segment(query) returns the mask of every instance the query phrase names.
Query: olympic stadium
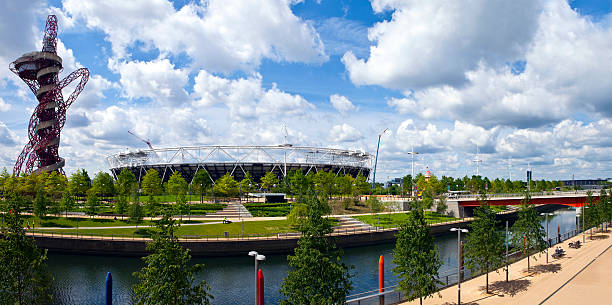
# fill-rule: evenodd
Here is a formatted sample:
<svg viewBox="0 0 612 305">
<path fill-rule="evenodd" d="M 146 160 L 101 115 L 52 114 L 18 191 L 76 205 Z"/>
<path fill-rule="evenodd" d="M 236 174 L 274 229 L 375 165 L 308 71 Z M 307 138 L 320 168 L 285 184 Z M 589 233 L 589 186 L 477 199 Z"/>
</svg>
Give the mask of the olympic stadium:
<svg viewBox="0 0 612 305">
<path fill-rule="evenodd" d="M 123 169 L 129 169 L 136 177 L 139 182 L 149 169 L 156 169 L 160 174 L 162 179 L 165 183 L 176 170 L 190 183 L 198 170 L 206 170 L 214 182 L 228 172 L 239 182 L 249 172 L 255 181 L 260 181 L 267 171 L 272 171 L 277 177 L 281 178 L 291 171 L 301 169 L 304 174 L 321 171 L 329 171 L 339 174 L 348 174 L 354 177 L 360 173 L 367 178 L 373 165 L 374 158 L 371 154 L 359 151 L 325 148 L 294 146 L 290 144 L 285 144 L 274 146 L 224 146 L 218 145 L 153 149 L 123 152 L 107 156 L 111 172 L 116 178 Z"/>
</svg>

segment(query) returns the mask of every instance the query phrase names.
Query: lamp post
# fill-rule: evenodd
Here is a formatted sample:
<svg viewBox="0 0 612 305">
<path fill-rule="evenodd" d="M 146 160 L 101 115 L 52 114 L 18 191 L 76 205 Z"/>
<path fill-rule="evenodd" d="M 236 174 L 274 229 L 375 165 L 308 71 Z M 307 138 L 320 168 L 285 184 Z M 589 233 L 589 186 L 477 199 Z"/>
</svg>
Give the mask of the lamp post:
<svg viewBox="0 0 612 305">
<path fill-rule="evenodd" d="M 509 250 L 509 235 L 508 226 L 508 222 L 506 219 L 506 228 L 505 232 L 506 242 L 506 282 L 508 282 L 509 272 L 509 258 L 508 254 Z"/>
<path fill-rule="evenodd" d="M 387 130 L 388 132 L 388 128 L 385 128 L 378 136 L 378 141 L 376 153 L 374 169 L 373 176 L 372 189 L 376 188 L 375 187 L 375 177 L 376 173 L 377 161 L 379 149 L 381 137 Z"/>
<path fill-rule="evenodd" d="M 264 261 L 266 256 L 259 254 L 255 251 L 251 251 L 247 254 L 250 256 L 253 256 L 255 261 L 255 303 L 253 304 L 257 305 L 258 303 L 258 267 L 259 261 Z"/>
<path fill-rule="evenodd" d="M 458 263 L 458 305 L 462 304 L 461 303 L 460 298 L 461 292 L 460 294 L 461 274 L 461 270 L 460 259 L 461 261 L 460 252 L 460 251 L 461 232 L 467 233 L 468 231 L 467 229 L 455 228 L 451 228 L 450 231 L 455 232 L 453 231 L 457 231 L 458 235 Z"/>
<path fill-rule="evenodd" d="M 410 187 L 414 188 L 414 155 L 419 153 L 414 151 L 414 146 L 411 147 L 411 152 L 406 153 L 410 155 L 411 155 L 411 178 L 412 186 Z"/>
<path fill-rule="evenodd" d="M 552 216 L 554 214 L 552 213 L 542 213 L 539 215 L 547 217 L 546 218 L 546 235 L 547 241 L 546 239 L 547 244 L 546 255 L 546 261 L 547 265 L 549 263 L 548 250 L 550 246 L 550 241 L 548 227 L 548 216 Z"/>
</svg>

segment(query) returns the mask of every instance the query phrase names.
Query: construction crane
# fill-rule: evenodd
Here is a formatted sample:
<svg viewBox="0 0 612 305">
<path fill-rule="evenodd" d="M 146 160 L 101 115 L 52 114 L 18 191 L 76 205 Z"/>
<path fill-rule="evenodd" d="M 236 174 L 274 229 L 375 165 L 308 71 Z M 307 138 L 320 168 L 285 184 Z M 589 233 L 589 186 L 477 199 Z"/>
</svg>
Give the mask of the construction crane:
<svg viewBox="0 0 612 305">
<path fill-rule="evenodd" d="M 128 130 L 128 134 L 129 133 L 138 139 L 147 144 L 150 149 L 152 150 L 154 149 L 151 144 L 150 141 L 144 139 L 140 137 L 134 133 Z"/>
</svg>

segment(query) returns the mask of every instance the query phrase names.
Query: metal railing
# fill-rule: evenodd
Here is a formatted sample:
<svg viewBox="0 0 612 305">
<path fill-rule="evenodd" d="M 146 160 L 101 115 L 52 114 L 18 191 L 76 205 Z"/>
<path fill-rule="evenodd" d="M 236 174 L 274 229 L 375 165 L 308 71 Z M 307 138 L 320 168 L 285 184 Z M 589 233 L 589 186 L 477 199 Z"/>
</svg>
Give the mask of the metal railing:
<svg viewBox="0 0 612 305">
<path fill-rule="evenodd" d="M 351 294 L 346 297 L 346 304 L 353 304 L 363 305 L 372 304 L 380 304 L 379 297 L 385 295 L 384 304 L 396 304 L 408 300 L 402 297 L 402 293 L 398 288 L 398 284 L 394 284 L 384 288 L 384 292 L 380 293 L 378 288 L 373 290 Z M 438 278 L 443 284 L 438 287 L 441 290 L 457 284 L 458 274 L 455 270 L 439 273 Z M 582 233 L 583 231 L 575 229 L 566 232 L 556 237 L 548 239 L 549 244 L 549 248 L 566 241 Z M 485 273 L 473 273 L 464 266 L 461 271 L 462 275 L 461 277 L 462 282 L 479 276 Z M 516 251 L 508 254 L 508 264 L 514 263 L 526 257 L 521 251 Z M 585 229 L 585 232 L 591 229 L 596 227 Z M 506 266 L 500 267 L 505 270 Z"/>
</svg>

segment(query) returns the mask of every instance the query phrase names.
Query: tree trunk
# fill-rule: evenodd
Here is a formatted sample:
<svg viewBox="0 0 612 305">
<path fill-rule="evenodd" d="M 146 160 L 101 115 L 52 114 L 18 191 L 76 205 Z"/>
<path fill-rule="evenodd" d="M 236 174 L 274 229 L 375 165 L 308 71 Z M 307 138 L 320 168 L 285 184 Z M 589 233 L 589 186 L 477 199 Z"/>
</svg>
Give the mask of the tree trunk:
<svg viewBox="0 0 612 305">
<path fill-rule="evenodd" d="M 489 288 L 488 281 L 488 274 L 489 272 L 487 267 L 486 274 L 486 294 L 489 294 L 489 291 L 488 286 Z"/>
<path fill-rule="evenodd" d="M 528 267 L 527 271 L 529 272 L 530 266 L 530 259 L 529 261 L 530 258 L 528 253 Z"/>
<path fill-rule="evenodd" d="M 422 305 L 422 300 L 423 300 L 421 296 L 420 298 L 420 305 Z"/>
</svg>

